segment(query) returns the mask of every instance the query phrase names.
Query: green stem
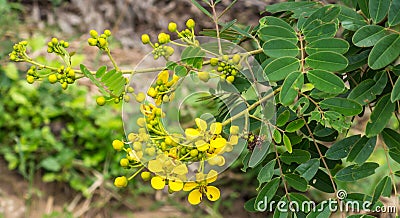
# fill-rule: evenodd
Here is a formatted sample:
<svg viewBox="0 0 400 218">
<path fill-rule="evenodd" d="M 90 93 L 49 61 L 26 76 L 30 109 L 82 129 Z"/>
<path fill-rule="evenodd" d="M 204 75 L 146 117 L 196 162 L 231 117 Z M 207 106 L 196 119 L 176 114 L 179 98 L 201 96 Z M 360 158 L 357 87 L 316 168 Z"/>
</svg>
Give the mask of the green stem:
<svg viewBox="0 0 400 218">
<path fill-rule="evenodd" d="M 132 180 L 135 176 L 139 174 L 145 167 L 144 165 L 143 167 L 142 167 L 135 172 L 132 176 L 128 178 L 128 181 Z"/>
<path fill-rule="evenodd" d="M 276 95 L 277 93 L 281 91 L 281 89 L 283 88 L 279 87 L 271 93 L 265 96 L 256 102 L 251 105 L 245 110 L 233 116 L 229 119 L 223 122 L 222 124 L 223 126 L 227 125 L 233 121 L 234 120 L 246 114 L 250 111 L 255 108 L 262 103 Z"/>
<path fill-rule="evenodd" d="M 107 48 L 106 52 L 114 67 L 116 71 L 119 71 L 119 68 L 116 63 L 111 54 L 110 50 Z"/>
</svg>

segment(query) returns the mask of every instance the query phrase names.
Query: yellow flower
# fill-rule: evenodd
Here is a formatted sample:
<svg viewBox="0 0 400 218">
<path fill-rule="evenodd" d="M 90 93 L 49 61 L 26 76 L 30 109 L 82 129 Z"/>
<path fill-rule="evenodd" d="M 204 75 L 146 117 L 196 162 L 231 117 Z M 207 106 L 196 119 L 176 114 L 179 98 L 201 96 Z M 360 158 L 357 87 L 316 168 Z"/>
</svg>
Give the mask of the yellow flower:
<svg viewBox="0 0 400 218">
<path fill-rule="evenodd" d="M 195 122 L 198 128 L 202 131 L 206 131 L 207 129 L 207 122 L 199 118 L 197 118 L 196 117 Z"/>
<path fill-rule="evenodd" d="M 195 144 L 197 148 L 198 151 L 204 151 L 208 150 L 210 145 L 203 140 L 199 140 L 195 142 Z"/>
<path fill-rule="evenodd" d="M 239 132 L 239 127 L 237 126 L 231 126 L 230 129 L 230 134 L 237 135 Z"/>
<path fill-rule="evenodd" d="M 183 188 L 184 191 L 191 191 L 188 196 L 188 200 L 190 204 L 195 205 L 199 204 L 202 200 L 203 196 L 205 194 L 210 201 L 215 201 L 219 199 L 220 197 L 220 192 L 218 188 L 214 186 L 210 186 L 207 184 L 214 182 L 217 178 L 217 172 L 214 170 L 210 170 L 210 171 L 206 176 L 202 173 L 200 173 L 196 174 L 196 182 L 186 182 Z"/>
</svg>

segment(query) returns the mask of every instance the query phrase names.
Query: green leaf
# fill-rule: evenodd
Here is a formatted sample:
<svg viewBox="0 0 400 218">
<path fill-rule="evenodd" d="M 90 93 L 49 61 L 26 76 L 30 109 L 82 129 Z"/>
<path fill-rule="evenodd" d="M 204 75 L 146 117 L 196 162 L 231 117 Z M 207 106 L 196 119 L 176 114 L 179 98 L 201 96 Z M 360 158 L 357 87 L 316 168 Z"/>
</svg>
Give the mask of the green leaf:
<svg viewBox="0 0 400 218">
<path fill-rule="evenodd" d="M 258 34 L 261 40 L 266 41 L 274 39 L 284 39 L 289 41 L 293 43 L 297 43 L 298 39 L 296 34 L 294 30 L 288 30 L 287 28 L 280 26 L 273 25 L 269 25 L 264 27 L 259 30 Z"/>
<path fill-rule="evenodd" d="M 88 78 L 98 87 L 100 92 L 105 96 L 109 95 L 108 94 L 108 93 L 100 82 L 100 81 L 97 80 L 85 66 L 81 64 L 80 67 L 82 73 Z"/>
<path fill-rule="evenodd" d="M 192 4 L 194 5 L 201 11 L 212 19 L 213 19 L 213 16 L 209 13 L 211 12 L 209 12 L 195 0 L 191 0 Z"/>
<path fill-rule="evenodd" d="M 294 150 L 290 153 L 291 152 L 284 152 L 284 153 L 280 155 L 280 159 L 285 163 L 289 165 L 294 162 L 299 164 L 307 162 L 309 160 L 311 156 L 309 152 L 304 150 L 296 149 L 292 149 Z"/>
<path fill-rule="evenodd" d="M 335 178 L 341 181 L 349 182 L 353 182 L 358 180 L 369 176 L 375 173 L 375 169 L 379 167 L 379 164 L 372 162 L 366 162 L 365 164 L 359 165 L 356 164 L 348 166 L 344 168 L 337 172 L 335 176 Z"/>
<path fill-rule="evenodd" d="M 371 205 L 373 205 L 377 202 L 380 197 L 380 196 L 389 197 L 391 196 L 392 186 L 392 182 L 389 176 L 384 176 L 386 177 L 382 178 L 375 188 L 375 190 L 372 197 Z"/>
<path fill-rule="evenodd" d="M 305 122 L 303 119 L 299 119 L 292 121 L 286 126 L 285 131 L 291 133 L 289 132 L 294 132 L 298 130 L 302 127 L 304 126 Z"/>
<path fill-rule="evenodd" d="M 358 69 L 364 66 L 367 62 L 368 56 L 370 52 L 370 49 L 366 50 L 365 50 L 357 54 L 345 56 L 348 58 L 349 63 L 347 67 L 342 71 L 339 72 L 350 72 L 354 70 Z"/>
<path fill-rule="evenodd" d="M 299 210 L 305 213 L 309 213 L 312 209 L 310 204 L 310 207 L 306 206 L 309 201 L 310 203 L 310 199 L 304 195 L 299 193 L 289 193 L 290 199 L 292 202 L 296 202 L 299 205 L 305 205 L 304 207 L 302 206 L 299 207 Z M 299 214 L 298 212 L 297 214 Z"/>
<path fill-rule="evenodd" d="M 400 134 L 394 130 L 389 128 L 385 128 L 382 132 L 382 136 L 385 143 L 389 149 L 400 149 Z"/>
<path fill-rule="evenodd" d="M 9 62 L 11 63 L 7 63 L 7 64 L 4 68 L 5 75 L 9 78 L 13 80 L 18 80 L 19 78 L 18 69 L 15 63 Z"/>
<path fill-rule="evenodd" d="M 255 147 L 251 155 L 249 162 L 249 167 L 253 168 L 260 164 L 265 157 L 268 151 L 270 143 L 262 143 L 261 146 L 257 146 L 256 149 Z"/>
<path fill-rule="evenodd" d="M 299 49 L 296 44 L 292 42 L 285 39 L 272 39 L 264 43 L 263 48 L 264 53 L 270 57 L 277 58 L 284 56 L 296 57 L 299 53 Z"/>
<path fill-rule="evenodd" d="M 326 24 L 319 25 L 309 31 L 307 31 L 304 33 L 305 39 L 308 43 L 324 38 L 333 38 L 335 35 L 337 31 L 337 25 L 334 23 L 324 23 Z"/>
<path fill-rule="evenodd" d="M 291 142 L 289 138 L 286 134 L 283 134 L 283 139 L 284 145 L 289 153 L 292 153 L 292 146 Z"/>
<path fill-rule="evenodd" d="M 390 0 L 370 0 L 369 3 L 369 13 L 374 23 L 378 23 L 382 21 L 385 17 L 388 11 L 390 3 Z"/>
<path fill-rule="evenodd" d="M 287 22 L 280 18 L 271 16 L 265 16 L 260 19 L 259 22 L 262 27 L 270 25 L 275 26 L 279 26 L 285 28 L 290 31 L 291 31 L 292 33 L 293 29 Z"/>
<path fill-rule="evenodd" d="M 266 11 L 271 12 L 269 13 L 274 13 L 286 11 L 290 11 L 296 9 L 304 7 L 309 7 L 313 6 L 317 4 L 316 2 L 279 2 L 281 3 L 277 3 L 266 6 Z"/>
<path fill-rule="evenodd" d="M 282 88 L 282 89 L 279 95 L 279 99 L 281 104 L 287 106 L 293 103 L 298 94 L 298 89 L 301 88 L 304 82 L 304 77 L 302 73 L 298 71 L 295 71 L 288 75 L 288 76 L 283 83 Z"/>
<path fill-rule="evenodd" d="M 395 172 L 394 171 L 394 175 L 398 177 L 400 177 L 400 170 L 399 170 Z"/>
<path fill-rule="evenodd" d="M 400 79 L 397 79 L 392 90 L 391 95 L 391 101 L 394 102 L 400 99 Z"/>
<path fill-rule="evenodd" d="M 282 57 L 274 60 L 269 63 L 264 69 L 264 71 L 269 81 L 279 81 L 284 79 L 291 73 L 298 70 L 300 67 L 300 63 L 298 59 L 293 57 Z"/>
<path fill-rule="evenodd" d="M 352 40 L 355 45 L 359 47 L 367 47 L 374 46 L 380 39 L 388 34 L 384 27 L 376 25 L 367 25 L 357 30 L 353 36 Z"/>
<path fill-rule="evenodd" d="M 347 161 L 354 162 L 360 164 L 364 163 L 370 156 L 374 150 L 375 149 L 377 137 L 368 138 L 364 136 L 356 142 L 351 148 L 351 150 L 347 158 Z"/>
<path fill-rule="evenodd" d="M 388 17 L 388 22 L 389 26 L 395 26 L 399 24 L 400 24 L 400 1 L 392 0 L 389 8 Z"/>
<path fill-rule="evenodd" d="M 355 135 L 343 139 L 335 143 L 327 150 L 326 155 L 325 153 L 326 158 L 333 160 L 339 160 L 343 158 L 347 157 L 351 149 L 351 147 L 362 137 L 359 135 Z"/>
<path fill-rule="evenodd" d="M 368 65 L 373 69 L 379 69 L 384 67 L 391 63 L 400 56 L 400 34 L 392 34 L 384 37 L 379 40 L 370 52 L 368 60 Z"/>
<path fill-rule="evenodd" d="M 205 53 L 200 47 L 190 46 L 184 49 L 181 54 L 181 61 L 197 69 L 201 69 L 203 61 L 204 56 L 205 58 Z"/>
<path fill-rule="evenodd" d="M 62 167 L 59 163 L 56 158 L 52 157 L 47 157 L 41 161 L 39 165 L 45 169 L 49 171 L 57 172 L 57 171 L 61 170 Z"/>
<path fill-rule="evenodd" d="M 335 190 L 328 174 L 323 171 L 319 169 L 318 170 L 316 174 L 312 180 L 310 181 L 310 185 L 321 191 L 328 193 L 334 193 L 335 191 Z"/>
<path fill-rule="evenodd" d="M 282 136 L 279 130 L 275 129 L 273 133 L 273 137 L 274 141 L 278 144 L 281 143 L 282 139 Z"/>
<path fill-rule="evenodd" d="M 330 209 L 331 207 L 331 201 L 335 206 L 335 202 L 331 199 L 327 200 L 329 201 L 324 201 L 318 204 L 307 216 L 307 218 L 328 218 L 331 216 L 332 210 Z"/>
<path fill-rule="evenodd" d="M 257 197 L 254 197 L 249 200 L 245 202 L 244 207 L 246 211 L 251 212 L 258 212 L 258 210 L 256 210 L 254 204 L 255 206 L 256 198 Z"/>
<path fill-rule="evenodd" d="M 96 73 L 96 78 L 98 79 L 102 77 L 106 71 L 107 70 L 107 66 L 103 66 L 99 68 Z"/>
<path fill-rule="evenodd" d="M 305 192 L 307 189 L 308 181 L 296 174 L 285 174 L 284 177 L 289 186 L 290 186 L 299 191 Z"/>
<path fill-rule="evenodd" d="M 308 71 L 307 76 L 308 80 L 314 85 L 314 87 L 321 91 L 328 93 L 338 94 L 343 92 L 345 89 L 345 85 L 341 78 L 340 78 L 336 75 L 328 71 L 324 70 L 312 70 Z"/>
<path fill-rule="evenodd" d="M 256 208 L 257 210 L 259 203 L 260 205 L 261 201 L 265 204 L 268 204 L 270 201 L 274 196 L 279 186 L 280 182 L 280 177 L 277 177 L 273 179 L 265 185 L 263 187 L 259 193 L 258 194 L 256 199 L 254 203 L 254 208 Z M 267 202 L 264 201 L 267 200 Z"/>
<path fill-rule="evenodd" d="M 333 5 L 327 5 L 317 10 L 312 14 L 310 16 L 302 25 L 302 28 L 300 29 L 306 29 L 309 24 L 313 21 L 318 19 L 325 23 L 330 22 L 336 19 L 338 16 L 340 12 L 340 7 Z"/>
<path fill-rule="evenodd" d="M 185 77 L 188 73 L 187 69 L 185 69 L 187 68 L 181 65 L 177 65 L 176 67 L 175 65 L 174 71 L 177 76 L 181 77 Z"/>
<path fill-rule="evenodd" d="M 298 171 L 300 175 L 308 181 L 309 181 L 314 177 L 317 172 L 319 168 L 320 162 L 320 160 L 316 158 L 312 159 L 311 159 L 308 161 L 299 165 L 296 169 L 297 173 Z"/>
<path fill-rule="evenodd" d="M 346 68 L 348 64 L 348 62 L 347 58 L 340 54 L 335 52 L 321 51 L 323 52 L 318 52 L 313 54 L 309 56 L 305 59 L 307 65 L 312 68 L 316 69 L 320 69 L 328 71 L 338 71 L 342 70 Z"/>
<path fill-rule="evenodd" d="M 259 182 L 259 189 L 263 183 L 268 182 L 271 180 L 274 174 L 274 169 L 276 162 L 275 158 L 265 165 L 264 166 L 260 171 L 258 174 L 257 179 Z"/>
<path fill-rule="evenodd" d="M 249 166 L 248 163 L 249 165 L 249 161 L 252 154 L 252 152 L 247 152 L 243 158 L 242 160 L 243 168 L 242 166 L 241 171 L 246 172 Z"/>
<path fill-rule="evenodd" d="M 389 149 L 389 154 L 392 159 L 399 163 L 400 163 L 400 134 L 393 130 L 388 128 L 385 128 L 382 132 L 382 136 L 385 143 Z"/>
<path fill-rule="evenodd" d="M 343 54 L 347 52 L 349 48 L 349 43 L 346 41 L 342 39 L 332 38 L 324 38 L 326 39 L 321 39 L 313 41 L 313 42 L 308 44 L 305 49 L 307 53 L 307 54 L 311 55 L 318 52 L 324 51 L 328 51 L 335 52 L 341 54 Z"/>
<path fill-rule="evenodd" d="M 390 101 L 390 93 L 389 93 L 379 99 L 370 116 L 370 118 L 367 124 L 365 133 L 367 137 L 371 137 L 375 136 L 381 132 L 383 130 L 390 119 L 392 115 L 392 113 L 395 109 L 395 104 Z"/>
<path fill-rule="evenodd" d="M 326 99 L 320 102 L 320 106 L 322 109 L 326 109 L 334 111 L 346 116 L 352 116 L 357 115 L 362 112 L 362 106 L 358 103 L 352 100 L 348 99 L 335 97 L 336 98 L 332 98 Z"/>
<path fill-rule="evenodd" d="M 357 0 L 358 4 L 358 5 L 360 8 L 362 12 L 366 17 L 370 18 L 369 10 L 368 5 L 369 0 Z"/>
<path fill-rule="evenodd" d="M 277 126 L 280 127 L 286 124 L 287 121 L 289 120 L 290 114 L 289 110 L 286 110 L 282 112 L 278 117 L 276 123 Z"/>
<path fill-rule="evenodd" d="M 353 9 L 345 6 L 339 6 L 341 7 L 341 11 L 338 18 L 340 21 L 343 28 L 348 30 L 355 31 L 362 27 L 366 25 L 366 22 L 363 17 L 359 14 Z"/>
<path fill-rule="evenodd" d="M 371 79 L 366 79 L 360 83 L 355 87 L 353 89 L 350 93 L 347 98 L 353 100 L 362 105 L 365 105 L 375 100 L 377 94 L 377 90 L 375 84 L 377 83 L 373 80 Z"/>
</svg>

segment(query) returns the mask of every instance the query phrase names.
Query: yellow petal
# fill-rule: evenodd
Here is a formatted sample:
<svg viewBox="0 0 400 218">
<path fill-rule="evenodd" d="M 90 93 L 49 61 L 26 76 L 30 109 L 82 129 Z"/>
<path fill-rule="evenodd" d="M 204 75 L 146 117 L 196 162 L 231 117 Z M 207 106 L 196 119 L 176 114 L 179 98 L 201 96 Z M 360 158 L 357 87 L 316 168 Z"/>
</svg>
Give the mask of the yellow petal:
<svg viewBox="0 0 400 218">
<path fill-rule="evenodd" d="M 239 132 L 239 127 L 237 126 L 231 126 L 230 129 L 230 134 L 235 135 L 237 135 Z"/>
<path fill-rule="evenodd" d="M 207 127 L 207 122 L 199 118 L 197 118 L 196 117 L 195 122 L 198 128 L 202 131 L 206 131 Z"/>
<path fill-rule="evenodd" d="M 158 80 L 159 78 L 164 84 L 168 82 L 169 74 L 168 70 L 164 70 L 160 72 L 158 76 Z"/>
<path fill-rule="evenodd" d="M 208 174 L 207 175 L 207 176 L 206 180 L 207 178 L 207 183 L 211 183 L 215 181 L 216 181 L 218 175 L 217 171 L 213 170 L 210 170 Z"/>
<path fill-rule="evenodd" d="M 206 175 L 204 175 L 204 174 L 200 172 L 196 174 L 196 182 L 200 183 L 201 182 L 205 180 L 206 179 Z"/>
<path fill-rule="evenodd" d="M 165 186 L 165 179 L 163 179 L 163 178 L 159 176 L 156 176 L 152 178 L 151 181 L 151 185 L 154 189 L 159 190 L 163 189 Z"/>
<path fill-rule="evenodd" d="M 200 136 L 200 132 L 197 130 L 192 128 L 188 128 L 185 130 L 185 134 L 188 140 L 192 140 Z"/>
<path fill-rule="evenodd" d="M 188 170 L 186 165 L 184 164 L 182 164 L 177 166 L 173 169 L 172 173 L 179 175 L 183 175 L 188 173 Z"/>
<path fill-rule="evenodd" d="M 225 164 L 225 158 L 222 156 L 216 156 L 218 157 L 218 161 L 217 165 L 220 166 L 226 165 Z"/>
<path fill-rule="evenodd" d="M 219 122 L 214 122 L 216 123 L 212 123 L 210 126 L 210 132 L 213 134 L 217 135 L 221 133 L 222 131 L 222 124 Z"/>
<path fill-rule="evenodd" d="M 234 145 L 238 144 L 238 139 L 239 139 L 238 135 L 231 135 L 229 140 L 229 144 Z"/>
<path fill-rule="evenodd" d="M 208 159 L 207 160 L 208 163 L 213 166 L 218 165 L 219 161 L 220 161 L 218 157 L 219 156 L 214 156 Z"/>
<path fill-rule="evenodd" d="M 195 144 L 197 148 L 197 150 L 201 151 L 205 151 L 209 149 L 209 144 L 207 143 L 203 140 L 198 140 L 200 141 L 196 141 Z"/>
<path fill-rule="evenodd" d="M 225 146 L 227 142 L 225 138 L 220 137 L 210 141 L 210 146 L 214 148 L 220 148 Z"/>
<path fill-rule="evenodd" d="M 188 200 L 190 204 L 195 205 L 199 204 L 200 203 L 202 199 L 202 195 L 198 189 L 194 189 L 196 190 L 191 191 L 188 196 Z"/>
<path fill-rule="evenodd" d="M 162 172 L 163 170 L 163 165 L 161 161 L 157 159 L 153 160 L 150 160 L 148 163 L 148 168 L 151 172 L 155 173 Z"/>
<path fill-rule="evenodd" d="M 182 190 L 183 186 L 184 186 L 182 181 L 175 180 L 173 181 L 174 180 L 169 180 L 169 181 L 168 185 L 171 190 L 176 192 Z"/>
<path fill-rule="evenodd" d="M 207 198 L 211 201 L 215 201 L 219 199 L 220 197 L 220 192 L 218 188 L 214 186 L 207 186 L 207 190 L 206 192 Z"/>
<path fill-rule="evenodd" d="M 186 182 L 184 185 L 183 190 L 186 191 L 190 191 L 197 187 L 199 185 L 195 182 Z"/>
</svg>

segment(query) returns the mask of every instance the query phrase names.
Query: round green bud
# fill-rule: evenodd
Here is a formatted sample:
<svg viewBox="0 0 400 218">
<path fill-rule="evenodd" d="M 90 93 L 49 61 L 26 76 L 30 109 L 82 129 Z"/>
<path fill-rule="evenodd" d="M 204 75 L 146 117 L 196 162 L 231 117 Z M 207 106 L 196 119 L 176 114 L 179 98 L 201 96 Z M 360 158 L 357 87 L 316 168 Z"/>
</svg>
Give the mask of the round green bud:
<svg viewBox="0 0 400 218">
<path fill-rule="evenodd" d="M 111 31 L 107 29 L 104 31 L 104 33 L 107 37 L 111 36 Z"/>
<path fill-rule="evenodd" d="M 210 78 L 209 72 L 203 71 L 199 72 L 198 71 L 198 75 L 199 79 L 203 81 L 204 82 L 208 82 L 208 81 Z"/>
<path fill-rule="evenodd" d="M 63 82 L 62 85 L 61 85 L 64 90 L 67 89 L 68 85 L 68 83 L 67 82 Z"/>
<path fill-rule="evenodd" d="M 72 78 L 76 77 L 75 76 L 75 71 L 72 69 L 71 68 L 68 72 L 68 76 Z"/>
<path fill-rule="evenodd" d="M 52 47 L 48 47 L 47 50 L 48 53 L 52 53 L 53 52 L 53 48 Z"/>
<path fill-rule="evenodd" d="M 98 40 L 100 47 L 105 47 L 107 43 L 106 39 L 103 38 L 99 38 Z"/>
<path fill-rule="evenodd" d="M 229 60 L 229 56 L 227 55 L 223 55 L 222 58 L 224 61 L 228 61 Z"/>
<path fill-rule="evenodd" d="M 113 140 L 112 145 L 114 149 L 118 151 L 122 150 L 123 146 L 124 148 L 124 143 L 120 140 Z"/>
<path fill-rule="evenodd" d="M 56 45 L 58 43 L 58 39 L 56 38 L 52 38 L 51 43 L 52 41 L 53 45 Z"/>
<path fill-rule="evenodd" d="M 136 100 L 139 104 L 140 103 L 144 101 L 146 97 L 144 93 L 143 92 L 139 92 L 136 96 Z"/>
<path fill-rule="evenodd" d="M 192 19 L 188 19 L 190 20 L 187 20 L 186 24 L 187 28 L 192 29 L 195 27 L 195 21 Z"/>
<path fill-rule="evenodd" d="M 216 58 L 211 58 L 210 61 L 211 66 L 215 66 L 218 65 L 218 59 Z"/>
<path fill-rule="evenodd" d="M 129 160 L 126 158 L 122 158 L 120 161 L 120 165 L 123 167 L 128 167 L 129 165 Z"/>
<path fill-rule="evenodd" d="M 145 181 L 149 181 L 151 177 L 151 173 L 146 171 L 147 172 L 142 172 L 141 174 L 141 178 Z"/>
<path fill-rule="evenodd" d="M 27 82 L 30 84 L 34 83 L 35 79 L 33 76 L 30 75 L 26 77 Z"/>
<path fill-rule="evenodd" d="M 106 101 L 105 97 L 101 96 L 96 99 L 96 102 L 99 106 L 103 106 L 106 102 Z"/>
<path fill-rule="evenodd" d="M 228 76 L 226 79 L 227 82 L 232 83 L 234 82 L 235 78 L 234 76 Z"/>
<path fill-rule="evenodd" d="M 119 188 L 122 188 L 127 186 L 128 182 L 127 178 L 124 176 L 120 176 L 122 177 L 117 177 L 114 182 L 114 185 Z"/>
<path fill-rule="evenodd" d="M 98 32 L 92 29 L 93 30 L 89 30 L 91 31 L 89 32 L 91 37 L 93 38 L 97 38 L 98 36 Z"/>
<path fill-rule="evenodd" d="M 103 33 L 103 34 L 100 35 L 100 38 L 102 38 L 106 39 L 107 37 L 107 35 Z"/>
<path fill-rule="evenodd" d="M 170 22 L 168 26 L 168 30 L 171 32 L 175 32 L 177 29 L 177 24 L 173 22 Z"/>
<path fill-rule="evenodd" d="M 127 88 L 127 92 L 129 93 L 133 93 L 134 92 L 134 88 L 130 86 Z"/>
<path fill-rule="evenodd" d="M 53 84 L 57 82 L 58 80 L 56 75 L 54 74 L 52 74 L 48 76 L 48 78 L 49 82 Z"/>
<path fill-rule="evenodd" d="M 232 58 L 233 63 L 238 64 L 240 62 L 241 56 L 239 54 L 235 54 Z"/>
<path fill-rule="evenodd" d="M 190 155 L 191 157 L 195 157 L 198 156 L 198 150 L 196 149 L 194 149 L 190 151 Z"/>
<path fill-rule="evenodd" d="M 91 46 L 96 46 L 97 43 L 97 39 L 91 38 L 88 39 L 88 44 Z"/>
<path fill-rule="evenodd" d="M 150 41 L 150 36 L 148 34 L 144 34 L 141 36 L 141 40 L 143 44 L 148 44 Z"/>
<path fill-rule="evenodd" d="M 52 42 L 51 41 L 47 43 L 48 47 L 53 47 L 54 46 Z"/>
<path fill-rule="evenodd" d="M 69 47 L 69 43 L 68 42 L 64 42 L 63 45 L 64 48 L 68 48 Z"/>
</svg>

